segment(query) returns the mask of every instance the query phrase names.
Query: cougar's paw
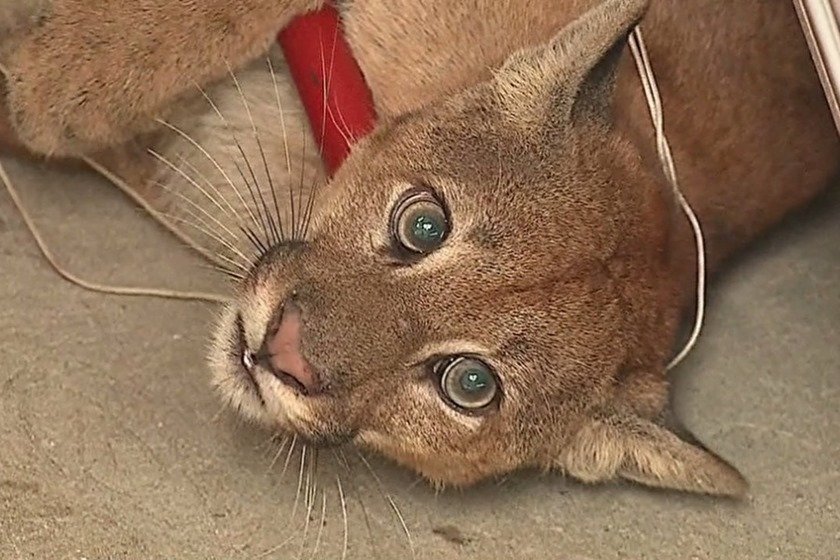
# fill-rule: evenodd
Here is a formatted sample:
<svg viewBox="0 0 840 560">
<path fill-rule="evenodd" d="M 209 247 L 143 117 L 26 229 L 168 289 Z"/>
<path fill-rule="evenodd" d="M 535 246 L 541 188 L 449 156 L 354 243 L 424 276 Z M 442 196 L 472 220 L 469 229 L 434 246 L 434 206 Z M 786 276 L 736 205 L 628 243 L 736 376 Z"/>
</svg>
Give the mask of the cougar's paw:
<svg viewBox="0 0 840 560">
<path fill-rule="evenodd" d="M 147 69 L 156 63 L 154 52 L 166 34 L 157 27 L 166 27 L 149 14 L 132 14 L 118 2 L 108 1 L 94 3 L 81 0 L 54 0 L 49 13 L 15 45 L 6 62 L 8 77 L 7 100 L 10 120 L 21 142 L 34 152 L 54 156 L 78 156 L 118 145 L 153 127 L 150 115 L 156 105 L 148 100 L 155 95 L 156 89 L 149 73 L 138 68 L 141 59 Z"/>
<path fill-rule="evenodd" d="M 96 61 L 99 57 L 86 45 L 63 41 L 64 51 L 59 53 L 42 30 L 23 40 L 10 59 L 7 99 L 10 120 L 20 141 L 34 152 L 52 156 L 77 156 L 109 147 L 130 138 L 132 132 L 119 117 L 121 100 L 113 97 L 106 85 L 109 79 L 108 70 L 95 62 L 85 65 L 84 60 Z"/>
<path fill-rule="evenodd" d="M 166 118 L 175 101 L 198 94 L 196 85 L 210 83 L 266 51 L 280 28 L 294 15 L 319 4 L 316 0 L 205 0 L 199 2 L 174 2 L 170 0 L 52 0 L 50 13 L 14 49 L 7 64 L 10 75 L 8 102 L 12 121 L 21 140 L 33 151 L 59 156 L 72 156 L 112 147 L 155 128 L 156 117 Z"/>
<path fill-rule="evenodd" d="M 14 35 L 28 29 L 37 24 L 38 21 L 48 13 L 51 4 L 51 0 L 0 0 L 0 52 L 2 52 L 2 47 L 9 39 L 14 40 Z"/>
</svg>

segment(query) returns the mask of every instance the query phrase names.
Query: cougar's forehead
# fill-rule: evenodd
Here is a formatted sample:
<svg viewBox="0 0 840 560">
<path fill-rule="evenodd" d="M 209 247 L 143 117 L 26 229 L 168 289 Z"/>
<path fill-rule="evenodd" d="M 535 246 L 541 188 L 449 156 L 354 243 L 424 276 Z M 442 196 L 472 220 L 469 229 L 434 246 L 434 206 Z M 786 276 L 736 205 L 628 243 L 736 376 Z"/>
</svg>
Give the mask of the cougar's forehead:
<svg viewBox="0 0 840 560">
<path fill-rule="evenodd" d="M 409 187 L 429 187 L 440 195 L 450 212 L 453 223 L 452 237 L 446 249 L 428 259 L 435 262 L 457 258 L 460 270 L 475 264 L 474 275 L 486 273 L 484 258 L 493 259 L 496 275 L 507 269 L 545 271 L 592 252 L 606 258 L 618 236 L 618 224 L 602 218 L 611 213 L 610 181 L 598 164 L 581 167 L 580 148 L 572 135 L 547 140 L 539 134 L 528 135 L 512 130 L 498 113 L 486 107 L 479 111 L 446 108 L 408 117 L 370 137 L 324 190 L 314 228 L 334 248 L 353 245 L 355 254 L 366 254 L 373 246 L 387 242 L 390 210 Z M 621 146 L 603 145 L 604 152 L 621 152 Z M 506 253 L 516 252 L 516 258 L 501 258 Z"/>
</svg>

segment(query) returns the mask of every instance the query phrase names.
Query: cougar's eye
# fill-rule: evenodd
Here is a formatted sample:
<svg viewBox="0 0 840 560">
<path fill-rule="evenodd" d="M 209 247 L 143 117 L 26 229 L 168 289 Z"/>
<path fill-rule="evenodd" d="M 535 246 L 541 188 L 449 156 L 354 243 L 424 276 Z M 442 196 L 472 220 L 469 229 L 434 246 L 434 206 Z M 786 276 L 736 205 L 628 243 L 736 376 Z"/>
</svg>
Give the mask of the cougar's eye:
<svg viewBox="0 0 840 560">
<path fill-rule="evenodd" d="M 391 231 L 396 242 L 404 249 L 416 254 L 428 254 L 440 247 L 445 240 L 449 232 L 449 220 L 446 212 L 440 201 L 431 192 L 421 191 L 406 195 L 394 208 L 391 219 Z"/>
<path fill-rule="evenodd" d="M 443 395 L 453 404 L 463 409 L 474 410 L 484 408 L 493 402 L 498 392 L 498 383 L 495 375 L 488 365 L 478 359 L 466 357 L 457 357 L 441 364 L 442 372 L 440 380 L 440 385 Z"/>
</svg>

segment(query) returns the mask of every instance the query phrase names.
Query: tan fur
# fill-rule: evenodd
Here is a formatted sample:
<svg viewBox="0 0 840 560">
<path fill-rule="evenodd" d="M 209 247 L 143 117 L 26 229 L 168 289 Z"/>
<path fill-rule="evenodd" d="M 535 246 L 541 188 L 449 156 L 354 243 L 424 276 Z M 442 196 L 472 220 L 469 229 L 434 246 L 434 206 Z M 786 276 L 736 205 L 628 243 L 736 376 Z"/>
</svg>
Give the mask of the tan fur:
<svg viewBox="0 0 840 560">
<path fill-rule="evenodd" d="M 341 3 L 347 35 L 374 94 L 382 125 L 360 144 L 332 182 L 320 186 L 311 234 L 304 245 L 279 244 L 258 259 L 220 320 L 211 359 L 215 383 L 228 401 L 253 420 L 325 443 L 348 439 L 377 450 L 440 484 L 466 484 L 524 467 L 561 470 L 589 483 L 624 478 L 650 485 L 715 494 L 742 495 L 747 485 L 738 471 L 704 447 L 679 437 L 665 426 L 668 383 L 663 367 L 673 349 L 684 303 L 693 295 L 694 249 L 689 230 L 658 167 L 647 112 L 632 59 L 620 50 L 628 29 L 644 14 L 643 27 L 665 104 L 666 124 L 684 190 L 705 225 L 712 267 L 820 191 L 840 169 L 840 148 L 793 11 L 786 1 L 653 0 L 647 13 L 644 0 L 467 0 L 356 0 Z M 272 32 L 312 2 L 264 0 L 194 4 L 145 0 L 132 3 L 55 0 L 51 16 L 19 41 L 5 62 L 12 72 L 8 102 L 16 135 L 33 152 L 76 155 L 93 151 L 171 213 L 236 230 L 233 214 L 249 213 L 224 176 L 241 191 L 247 179 L 237 175 L 233 128 L 264 190 L 270 174 L 284 192 L 317 165 L 313 154 L 302 162 L 303 145 L 311 142 L 286 73 L 277 75 L 286 131 L 283 135 L 274 86 L 263 59 L 247 63 L 263 50 Z M 241 315 L 248 347 L 255 351 L 292 293 L 304 313 L 303 352 L 328 389 L 315 396 L 300 395 L 260 368 L 254 371 L 259 393 L 242 381 L 234 322 Z M 388 212 L 406 187 L 430 184 L 447 199 L 454 230 L 442 249 L 407 267 L 389 252 Z M 463 415 L 441 401 L 422 362 L 435 354 L 478 353 L 497 371 L 504 394 L 497 407 L 478 416 Z M 226 60 L 234 67 L 268 155 L 266 174 L 237 87 L 226 78 Z M 154 124 L 152 116 L 164 116 L 214 155 L 218 168 L 181 136 Z M 141 154 L 148 145 L 181 168 L 190 179 Z M 195 185 L 218 190 L 232 205 L 212 204 Z M 195 91 L 200 83 L 225 115 L 223 122 Z M 181 194 L 167 197 L 153 187 L 162 181 Z M 283 198 L 280 211 L 288 225 L 291 209 Z M 294 169 L 286 167 L 287 138 Z"/>
<path fill-rule="evenodd" d="M 5 38 L 0 44 L 1 46 L 10 44 L 9 37 L 22 33 L 24 34 L 37 24 L 38 20 L 46 15 L 50 9 L 51 0 L 3 0 L 0 4 L 0 37 Z"/>
<path fill-rule="evenodd" d="M 173 101 L 195 93 L 195 83 L 205 83 L 225 75 L 228 66 L 235 68 L 265 51 L 275 34 L 294 14 L 315 5 L 312 0 L 293 0 L 285 2 L 206 0 L 199 3 L 162 0 L 108 0 L 92 3 L 86 0 L 52 1 L 50 15 L 19 44 L 8 62 L 15 76 L 9 99 L 10 113 L 21 137 L 31 148 L 47 154 L 72 155 L 108 147 L 130 139 L 135 133 L 151 129 L 150 117 L 165 116 Z M 214 37 L 213 41 L 201 41 L 203 35 Z"/>
</svg>

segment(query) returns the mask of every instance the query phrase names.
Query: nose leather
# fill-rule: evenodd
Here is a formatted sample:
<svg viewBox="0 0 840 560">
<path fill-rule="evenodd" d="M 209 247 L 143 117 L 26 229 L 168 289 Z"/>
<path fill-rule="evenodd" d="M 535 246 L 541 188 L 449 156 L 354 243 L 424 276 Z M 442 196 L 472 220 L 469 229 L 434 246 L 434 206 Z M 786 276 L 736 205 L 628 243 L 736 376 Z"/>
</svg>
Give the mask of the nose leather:
<svg viewBox="0 0 840 560">
<path fill-rule="evenodd" d="M 303 356 L 301 352 L 301 333 L 302 327 L 301 310 L 294 302 L 289 301 L 284 306 L 280 323 L 276 332 L 267 339 L 267 349 L 271 366 L 276 372 L 290 376 L 300 384 L 309 395 L 318 391 L 319 385 L 318 377 L 312 367 Z"/>
</svg>

